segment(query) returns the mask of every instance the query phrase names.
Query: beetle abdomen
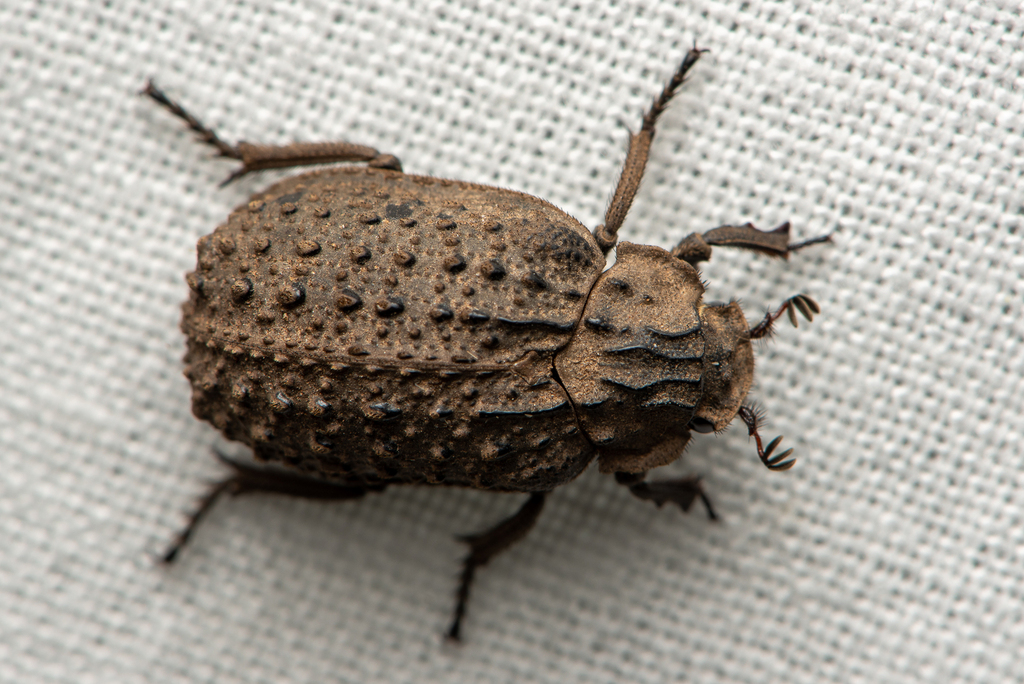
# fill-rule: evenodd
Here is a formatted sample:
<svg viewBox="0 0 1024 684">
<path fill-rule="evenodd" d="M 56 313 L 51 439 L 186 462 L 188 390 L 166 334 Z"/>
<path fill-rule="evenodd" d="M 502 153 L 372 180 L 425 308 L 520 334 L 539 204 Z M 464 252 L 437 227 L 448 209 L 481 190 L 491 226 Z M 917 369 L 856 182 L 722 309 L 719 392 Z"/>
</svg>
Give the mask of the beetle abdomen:
<svg viewBox="0 0 1024 684">
<path fill-rule="evenodd" d="M 233 212 L 227 223 L 198 242 L 198 270 L 188 277 L 194 293 L 182 324 L 187 334 L 200 340 L 215 339 L 229 345 L 260 348 L 269 353 L 307 356 L 325 360 L 371 364 L 384 360 L 418 363 L 511 363 L 528 351 L 554 351 L 566 345 L 583 309 L 586 295 L 603 266 L 604 259 L 593 238 L 580 223 L 546 202 L 524 194 L 479 185 L 414 176 L 372 168 L 340 168 L 301 175 L 276 184 Z"/>
<path fill-rule="evenodd" d="M 188 276 L 193 295 L 185 305 L 182 327 L 189 339 L 188 362 L 195 415 L 215 423 L 228 437 L 252 445 L 258 457 L 287 463 L 315 475 L 352 481 L 440 483 L 522 491 L 543 491 L 572 478 L 590 461 L 592 449 L 578 427 L 568 396 L 553 378 L 552 353 L 566 345 L 583 310 L 586 295 L 604 263 L 592 236 L 577 222 L 543 200 L 507 190 L 406 175 L 392 171 L 342 168 L 310 173 L 283 181 L 254 197 L 213 234 L 200 240 L 197 271 Z M 458 202 L 452 202 L 451 186 L 458 184 Z"/>
<path fill-rule="evenodd" d="M 423 371 L 414 368 L 283 363 L 268 356 L 256 358 L 190 342 L 186 358 L 187 374 L 193 383 L 193 412 L 216 426 L 229 438 L 250 445 L 259 459 L 284 463 L 316 477 L 355 483 L 375 484 L 388 482 L 454 485 L 513 491 L 546 491 L 576 476 L 590 462 L 593 450 L 578 427 L 571 403 L 562 387 L 548 375 L 525 378 L 512 367 L 472 370 L 453 367 Z"/>
</svg>

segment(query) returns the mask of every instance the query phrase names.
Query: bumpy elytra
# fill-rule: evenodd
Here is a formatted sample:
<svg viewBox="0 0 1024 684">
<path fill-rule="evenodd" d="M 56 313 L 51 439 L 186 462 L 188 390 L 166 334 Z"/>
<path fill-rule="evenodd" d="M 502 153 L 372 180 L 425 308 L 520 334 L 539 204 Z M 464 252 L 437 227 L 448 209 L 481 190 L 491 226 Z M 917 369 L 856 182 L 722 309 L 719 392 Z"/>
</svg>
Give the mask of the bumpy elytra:
<svg viewBox="0 0 1024 684">
<path fill-rule="evenodd" d="M 258 169 L 337 161 L 365 161 L 368 165 L 321 169 L 282 181 L 255 195 L 198 244 L 198 267 L 187 279 L 191 289 L 181 325 L 187 337 L 186 374 L 193 387 L 193 413 L 253 450 L 257 460 L 290 466 L 294 474 L 228 462 L 234 473 L 210 492 L 165 559 L 171 561 L 218 494 L 266 491 L 329 499 L 351 499 L 392 484 L 446 485 L 532 494 L 519 512 L 491 529 L 463 540 L 470 544 L 449 636 L 458 638 L 474 570 L 528 532 L 540 513 L 545 493 L 577 477 L 593 460 L 640 498 L 689 508 L 698 497 L 715 517 L 697 477 L 646 483 L 645 472 L 678 459 L 694 433 L 719 432 L 739 415 L 755 438 L 760 459 L 774 471 L 791 467 L 790 450 L 774 455 L 780 437 L 762 446 L 757 412 L 743 405 L 754 376 L 752 340 L 768 335 L 781 313 L 812 315 L 819 310 L 811 298 L 798 294 L 751 328 L 737 303 L 707 303 L 696 265 L 721 244 L 781 257 L 826 237 L 789 245 L 789 224 L 765 233 L 748 224 L 688 235 L 674 250 L 619 242 L 616 264 L 605 271 L 606 259 L 639 185 L 658 117 L 702 52 L 693 48 L 647 113 L 640 132 L 631 136 L 629 153 L 605 221 L 593 231 L 542 199 L 505 189 L 406 174 L 395 157 L 351 143 L 298 144 L 280 147 L 225 143 L 150 83 L 144 92 L 187 122 L 209 144 L 243 164 L 228 180 Z"/>
</svg>

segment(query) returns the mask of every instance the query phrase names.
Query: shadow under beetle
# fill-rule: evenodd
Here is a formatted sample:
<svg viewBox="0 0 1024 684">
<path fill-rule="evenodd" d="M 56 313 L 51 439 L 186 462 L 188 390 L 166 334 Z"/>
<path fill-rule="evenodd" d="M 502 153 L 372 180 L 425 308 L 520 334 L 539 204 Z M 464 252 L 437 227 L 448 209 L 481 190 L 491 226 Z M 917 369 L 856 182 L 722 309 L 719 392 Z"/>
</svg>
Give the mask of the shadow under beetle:
<svg viewBox="0 0 1024 684">
<path fill-rule="evenodd" d="M 458 639 L 475 570 L 528 533 L 540 514 L 547 492 L 577 477 L 593 460 L 639 498 L 688 510 L 699 497 L 712 518 L 717 517 L 697 477 L 647 483 L 646 471 L 676 461 L 694 433 L 721 432 L 739 415 L 769 470 L 790 469 L 792 449 L 775 454 L 781 436 L 762 446 L 757 411 L 743 404 L 753 379 L 752 340 L 767 337 L 783 312 L 811 319 L 820 309 L 807 295 L 793 296 L 751 329 L 737 303 L 705 303 L 697 265 L 711 256 L 712 246 L 732 246 L 780 258 L 828 236 L 790 245 L 788 223 L 768 232 L 746 224 L 690 234 L 673 249 L 619 242 L 615 266 L 602 270 L 641 181 L 657 120 L 703 51 L 693 48 L 645 114 L 640 132 L 631 135 L 628 154 L 604 222 L 592 232 L 544 200 L 511 190 L 405 174 L 397 157 L 343 141 L 272 146 L 226 143 L 149 82 L 144 93 L 185 121 L 201 140 L 242 163 L 225 183 L 252 171 L 330 162 L 366 162 L 366 166 L 326 168 L 286 179 L 255 195 L 212 234 L 198 240 L 198 268 L 186 277 L 191 290 L 180 325 L 187 337 L 186 369 L 195 415 L 252 449 L 257 460 L 290 466 L 291 472 L 224 461 L 234 472 L 210 491 L 163 559 L 172 562 L 203 515 L 222 493 L 274 492 L 321 499 L 354 499 L 392 484 L 450 485 L 531 495 L 518 512 L 490 529 L 461 539 L 468 544 L 449 637 Z"/>
</svg>

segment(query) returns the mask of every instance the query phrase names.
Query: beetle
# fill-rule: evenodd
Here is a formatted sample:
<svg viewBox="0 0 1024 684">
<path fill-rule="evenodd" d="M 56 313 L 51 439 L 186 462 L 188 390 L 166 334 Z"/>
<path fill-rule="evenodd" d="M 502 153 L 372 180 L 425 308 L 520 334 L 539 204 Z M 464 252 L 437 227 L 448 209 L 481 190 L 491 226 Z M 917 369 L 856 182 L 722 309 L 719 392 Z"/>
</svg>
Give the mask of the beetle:
<svg viewBox="0 0 1024 684">
<path fill-rule="evenodd" d="M 738 416 L 754 439 L 760 460 L 774 472 L 793 466 L 792 448 L 776 454 L 781 436 L 762 444 L 759 411 L 744 403 L 754 377 L 753 341 L 770 336 L 775 321 L 785 313 L 813 318 L 820 308 L 808 295 L 795 295 L 751 328 L 737 303 L 704 302 L 698 267 L 720 245 L 783 258 L 828 236 L 790 244 L 788 222 L 769 232 L 747 225 L 724 226 L 685 237 L 673 250 L 618 241 L 617 235 L 639 187 L 659 117 L 704 51 L 693 46 L 643 117 L 641 129 L 631 134 L 626 160 L 603 223 L 592 231 L 544 200 L 511 190 L 408 174 L 395 156 L 349 142 L 229 145 L 150 82 L 142 92 L 177 116 L 222 156 L 242 161 L 225 183 L 257 170 L 336 162 L 365 163 L 311 171 L 276 183 L 237 208 L 223 225 L 198 241 L 196 270 L 187 276 L 191 296 L 183 306 L 182 329 L 187 339 L 186 374 L 191 383 L 193 413 L 252 450 L 257 460 L 286 467 L 264 468 L 224 459 L 232 474 L 211 489 L 163 559 L 171 563 L 220 494 L 272 492 L 330 500 L 354 499 L 392 484 L 448 485 L 530 495 L 518 512 L 490 529 L 461 538 L 468 546 L 448 636 L 458 640 L 475 571 L 532 529 L 549 491 L 575 478 L 594 460 L 637 498 L 688 510 L 699 497 L 711 518 L 717 516 L 697 477 L 647 482 L 646 472 L 677 460 L 695 433 L 721 432 Z M 605 271 L 606 255 L 617 246 L 616 263 Z"/>
</svg>

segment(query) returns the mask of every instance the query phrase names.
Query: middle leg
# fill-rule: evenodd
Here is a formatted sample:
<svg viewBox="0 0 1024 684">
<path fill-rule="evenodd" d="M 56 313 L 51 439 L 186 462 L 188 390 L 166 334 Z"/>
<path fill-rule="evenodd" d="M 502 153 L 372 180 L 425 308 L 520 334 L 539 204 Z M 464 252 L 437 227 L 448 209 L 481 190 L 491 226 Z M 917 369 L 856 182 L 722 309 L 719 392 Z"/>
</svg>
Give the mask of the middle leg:
<svg viewBox="0 0 1024 684">
<path fill-rule="evenodd" d="M 483 566 L 494 557 L 524 537 L 534 526 L 542 510 L 545 498 L 545 493 L 533 493 L 517 513 L 489 529 L 479 533 L 459 538 L 470 546 L 470 551 L 464 560 L 453 620 L 447 633 L 448 638 L 456 641 L 460 640 L 461 623 L 466 611 L 471 585 L 477 568 Z"/>
<path fill-rule="evenodd" d="M 694 46 L 687 54 L 677 70 L 647 111 L 644 116 L 641 130 L 635 134 L 631 133 L 628 152 L 613 198 L 606 212 L 604 223 L 595 228 L 594 235 L 603 252 L 607 254 L 617 242 L 617 233 L 624 221 L 639 188 L 655 132 L 656 121 L 666 108 L 678 89 L 683 84 L 686 74 L 696 63 L 705 51 Z"/>
</svg>

